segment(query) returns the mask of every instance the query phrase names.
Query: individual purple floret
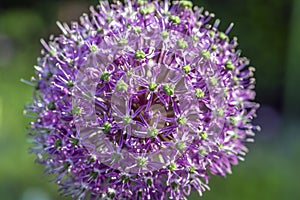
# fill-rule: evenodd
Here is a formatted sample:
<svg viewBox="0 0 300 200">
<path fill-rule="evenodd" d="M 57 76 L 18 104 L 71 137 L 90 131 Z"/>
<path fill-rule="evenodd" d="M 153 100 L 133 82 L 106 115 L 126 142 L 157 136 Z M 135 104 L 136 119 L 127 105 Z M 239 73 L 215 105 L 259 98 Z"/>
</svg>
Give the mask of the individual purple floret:
<svg viewBox="0 0 300 200">
<path fill-rule="evenodd" d="M 208 188 L 208 182 L 211 174 L 223 176 L 231 172 L 231 166 L 237 164 L 248 151 L 244 143 L 253 141 L 254 131 L 260 128 L 251 124 L 258 106 L 255 102 L 253 68 L 248 66 L 250 61 L 240 55 L 237 49 L 237 39 L 228 36 L 232 23 L 224 33 L 218 30 L 219 20 L 212 21 L 214 15 L 198 7 L 194 7 L 190 1 L 151 1 L 140 0 L 120 2 L 116 1 L 112 4 L 102 0 L 97 7 L 90 7 L 91 15 L 83 14 L 79 23 L 73 21 L 70 25 L 57 23 L 63 34 L 57 37 L 51 36 L 49 42 L 41 41 L 44 49 L 36 67 L 36 77 L 31 79 L 35 86 L 33 103 L 25 111 L 34 115 L 30 135 L 34 140 L 31 152 L 37 154 L 37 161 L 45 166 L 46 173 L 55 175 L 62 194 L 77 199 L 187 199 L 193 189 L 201 195 Z"/>
</svg>

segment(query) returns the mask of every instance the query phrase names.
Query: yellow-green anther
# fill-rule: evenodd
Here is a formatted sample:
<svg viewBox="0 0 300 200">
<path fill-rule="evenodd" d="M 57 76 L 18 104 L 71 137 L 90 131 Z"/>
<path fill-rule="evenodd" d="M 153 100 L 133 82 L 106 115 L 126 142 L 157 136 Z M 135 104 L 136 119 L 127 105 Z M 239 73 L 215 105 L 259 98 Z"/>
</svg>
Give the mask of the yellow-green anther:
<svg viewBox="0 0 300 200">
<path fill-rule="evenodd" d="M 155 4 L 149 4 L 147 7 L 147 8 L 151 14 L 152 13 L 155 12 L 156 8 L 154 5 Z"/>
<path fill-rule="evenodd" d="M 127 90 L 128 88 L 128 84 L 126 84 L 123 80 L 119 80 L 116 85 L 116 89 L 117 91 L 121 91 L 122 92 Z"/>
<path fill-rule="evenodd" d="M 190 1 L 183 0 L 179 2 L 181 7 L 188 8 L 192 8 L 193 7 L 193 3 Z"/>
<path fill-rule="evenodd" d="M 205 94 L 202 89 L 198 88 L 195 90 L 195 94 L 197 98 L 203 98 Z"/>
<path fill-rule="evenodd" d="M 209 84 L 212 86 L 216 86 L 217 84 L 217 79 L 215 77 L 211 77 L 209 81 Z"/>
<path fill-rule="evenodd" d="M 221 40 L 224 40 L 228 38 L 228 37 L 225 33 L 221 32 L 219 32 L 219 36 Z"/>
<path fill-rule="evenodd" d="M 126 126 L 127 125 L 131 123 L 131 117 L 127 115 L 123 117 L 123 122 Z"/>
<path fill-rule="evenodd" d="M 235 117 L 231 116 L 229 119 L 230 123 L 230 125 L 235 126 L 237 123 L 237 119 Z"/>
<path fill-rule="evenodd" d="M 172 163 L 168 165 L 168 169 L 171 171 L 173 171 L 177 169 L 177 167 L 176 163 Z"/>
<path fill-rule="evenodd" d="M 191 166 L 189 170 L 190 173 L 194 173 L 196 170 L 195 166 Z"/>
<path fill-rule="evenodd" d="M 208 35 L 213 38 L 215 36 L 215 32 L 214 31 L 210 31 L 209 30 Z"/>
<path fill-rule="evenodd" d="M 138 5 L 140 5 L 140 6 L 145 4 L 146 2 L 146 0 L 138 0 Z"/>
<path fill-rule="evenodd" d="M 217 143 L 218 146 L 221 150 L 223 148 L 223 144 L 219 143 Z"/>
<path fill-rule="evenodd" d="M 111 124 L 109 122 L 105 122 L 102 127 L 103 127 L 103 132 L 105 133 L 109 133 L 111 129 Z"/>
<path fill-rule="evenodd" d="M 74 65 L 74 60 L 71 59 L 67 62 L 72 66 Z"/>
<path fill-rule="evenodd" d="M 229 94 L 229 89 L 228 88 L 224 88 L 223 91 L 225 96 L 228 96 Z"/>
<path fill-rule="evenodd" d="M 239 78 L 235 76 L 234 78 L 233 76 L 233 80 L 236 86 L 237 85 L 239 84 Z"/>
<path fill-rule="evenodd" d="M 142 28 L 139 26 L 133 26 L 132 29 L 137 33 L 141 33 L 142 32 Z"/>
<path fill-rule="evenodd" d="M 154 12 L 155 10 L 155 6 L 153 4 L 149 4 L 149 5 L 144 6 L 146 7 L 140 8 L 140 14 L 145 15 L 147 15 Z"/>
<path fill-rule="evenodd" d="M 177 47 L 180 49 L 184 49 L 188 47 L 188 43 L 183 39 L 181 39 L 177 41 Z"/>
<path fill-rule="evenodd" d="M 202 132 L 201 131 L 200 136 L 202 140 L 206 140 L 208 136 L 206 132 Z"/>
<path fill-rule="evenodd" d="M 135 53 L 135 59 L 144 59 L 146 56 L 145 52 L 142 50 L 137 50 Z"/>
<path fill-rule="evenodd" d="M 150 127 L 147 132 L 148 136 L 150 137 L 154 137 L 158 135 L 158 129 L 154 128 L 155 127 Z"/>
<path fill-rule="evenodd" d="M 204 147 L 200 147 L 199 152 L 200 155 L 206 155 L 207 153 L 206 149 Z"/>
<path fill-rule="evenodd" d="M 225 65 L 227 69 L 232 70 L 236 69 L 235 68 L 235 67 L 231 60 L 230 60 L 228 61 L 227 61 Z"/>
<path fill-rule="evenodd" d="M 195 26 L 198 27 L 199 27 L 203 24 L 200 22 L 195 22 Z"/>
<path fill-rule="evenodd" d="M 94 44 L 92 46 L 91 44 L 90 50 L 94 53 L 98 51 L 98 47 Z"/>
<path fill-rule="evenodd" d="M 239 136 L 235 131 L 233 137 L 235 139 L 237 139 Z"/>
<path fill-rule="evenodd" d="M 69 80 L 66 84 L 67 87 L 73 87 L 74 85 L 73 81 L 71 80 Z"/>
<path fill-rule="evenodd" d="M 56 50 L 55 49 L 51 49 L 49 52 L 49 53 L 51 56 L 55 56 L 56 54 Z"/>
<path fill-rule="evenodd" d="M 129 70 L 127 72 L 126 70 L 126 74 L 128 77 L 132 76 L 132 72 L 133 71 Z"/>
<path fill-rule="evenodd" d="M 167 39 L 169 35 L 170 34 L 166 31 L 162 31 L 161 35 L 163 39 Z"/>
<path fill-rule="evenodd" d="M 71 114 L 76 115 L 77 115 L 81 114 L 82 110 L 82 109 L 83 108 L 78 105 L 74 105 L 71 110 Z"/>
<path fill-rule="evenodd" d="M 123 38 L 118 41 L 118 45 L 121 46 L 128 44 L 128 40 L 124 38 Z"/>
<path fill-rule="evenodd" d="M 217 111 L 217 115 L 218 117 L 222 117 L 224 113 L 224 110 L 222 108 L 218 108 Z"/>
<path fill-rule="evenodd" d="M 182 151 L 186 149 L 186 145 L 184 141 L 181 141 L 177 142 L 175 146 L 176 146 L 176 148 L 180 151 Z"/>
<path fill-rule="evenodd" d="M 207 50 L 202 50 L 200 53 L 203 58 L 207 60 L 211 59 L 210 58 L 210 52 Z"/>
<path fill-rule="evenodd" d="M 191 70 L 191 69 L 190 65 L 185 65 L 182 67 L 185 73 L 188 74 Z"/>
<path fill-rule="evenodd" d="M 141 167 L 141 166 L 145 166 L 147 163 L 147 159 L 143 157 L 139 157 L 137 160 L 137 165 Z"/>
<path fill-rule="evenodd" d="M 97 31 L 98 33 L 102 33 L 103 32 L 103 28 L 101 27 L 99 27 Z"/>
<path fill-rule="evenodd" d="M 165 16 L 170 16 L 171 14 L 172 13 L 168 11 L 164 11 L 161 13 Z"/>
<path fill-rule="evenodd" d="M 100 79 L 100 80 L 107 81 L 109 80 L 110 76 L 109 72 L 107 71 L 105 71 L 101 74 Z"/>
<path fill-rule="evenodd" d="M 194 36 L 191 36 L 191 38 L 194 42 L 198 42 L 199 40 L 199 39 L 196 35 L 192 35 Z"/>
<path fill-rule="evenodd" d="M 180 24 L 181 21 L 179 17 L 177 16 L 172 15 L 171 17 L 170 15 L 170 19 L 173 23 L 177 24 Z"/>
<path fill-rule="evenodd" d="M 156 89 L 157 85 L 157 84 L 153 82 L 154 83 L 149 83 L 148 87 L 150 91 L 154 91 Z"/>
<path fill-rule="evenodd" d="M 175 86 L 170 84 L 167 84 L 163 86 L 163 91 L 169 96 L 173 95 L 174 93 Z"/>
<path fill-rule="evenodd" d="M 217 50 L 217 45 L 213 44 L 211 47 L 212 52 L 213 51 Z"/>
<path fill-rule="evenodd" d="M 187 118 L 183 117 L 179 117 L 177 120 L 177 122 L 181 125 L 186 125 L 187 121 Z"/>
<path fill-rule="evenodd" d="M 114 19 L 110 16 L 109 15 L 106 19 L 106 22 L 109 23 Z"/>
</svg>

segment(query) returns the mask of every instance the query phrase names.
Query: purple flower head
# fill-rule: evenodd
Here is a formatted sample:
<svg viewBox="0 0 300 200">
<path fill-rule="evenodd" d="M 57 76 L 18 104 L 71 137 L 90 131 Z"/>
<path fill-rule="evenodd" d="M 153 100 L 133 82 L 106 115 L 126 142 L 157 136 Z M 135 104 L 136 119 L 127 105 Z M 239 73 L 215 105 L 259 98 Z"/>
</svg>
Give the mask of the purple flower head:
<svg viewBox="0 0 300 200">
<path fill-rule="evenodd" d="M 250 124 L 259 105 L 253 101 L 255 97 L 253 72 L 254 68 L 248 67 L 249 61 L 240 55 L 240 51 L 236 50 L 237 38 L 231 39 L 227 36 L 233 25 L 231 24 L 225 32 L 218 31 L 219 20 L 211 22 L 214 15 L 192 5 L 191 1 L 177 1 L 172 4 L 168 1 L 128 1 L 124 4 L 117 1 L 110 5 L 106 0 L 95 8 L 91 7 L 91 14 L 82 16 L 79 23 L 73 21 L 70 25 L 57 23 L 63 34 L 57 37 L 51 37 L 49 42 L 41 41 L 44 49 L 36 67 L 36 78 L 31 79 L 36 85 L 33 104 L 26 111 L 36 114 L 31 126 L 34 145 L 31 150 L 37 155 L 37 161 L 45 166 L 47 173 L 56 175 L 56 183 L 60 185 L 61 193 L 79 199 L 185 199 L 193 189 L 201 194 L 208 189 L 209 174 L 224 176 L 231 172 L 231 166 L 239 163 L 247 151 L 245 142 L 251 141 L 257 127 Z"/>
</svg>

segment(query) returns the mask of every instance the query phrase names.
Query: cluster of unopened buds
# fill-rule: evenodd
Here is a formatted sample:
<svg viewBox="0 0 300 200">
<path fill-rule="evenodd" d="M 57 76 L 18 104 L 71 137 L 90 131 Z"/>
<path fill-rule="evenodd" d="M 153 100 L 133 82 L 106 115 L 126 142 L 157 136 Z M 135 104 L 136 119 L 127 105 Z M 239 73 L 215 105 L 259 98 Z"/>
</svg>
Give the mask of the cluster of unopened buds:
<svg viewBox="0 0 300 200">
<path fill-rule="evenodd" d="M 37 156 L 37 161 L 45 166 L 47 173 L 56 175 L 56 181 L 62 193 L 80 199 L 186 199 L 194 189 L 201 195 L 208 188 L 209 174 L 224 176 L 231 172 L 231 166 L 237 164 L 247 152 L 244 142 L 253 141 L 254 131 L 259 128 L 251 124 L 258 106 L 255 102 L 253 68 L 248 66 L 250 61 L 240 55 L 240 51 L 236 50 L 238 39 L 228 37 L 232 24 L 223 32 L 218 30 L 219 20 L 212 21 L 214 15 L 198 7 L 194 7 L 190 1 L 147 1 L 140 0 L 121 3 L 117 1 L 111 4 L 102 0 L 97 7 L 91 7 L 91 15 L 83 14 L 79 23 L 73 21 L 70 25 L 57 23 L 63 34 L 57 37 L 51 36 L 48 43 L 42 40 L 44 49 L 36 67 L 36 77 L 31 79 L 35 87 L 33 104 L 27 107 L 26 112 L 36 117 L 31 124 L 31 136 L 34 140 L 32 150 Z"/>
</svg>

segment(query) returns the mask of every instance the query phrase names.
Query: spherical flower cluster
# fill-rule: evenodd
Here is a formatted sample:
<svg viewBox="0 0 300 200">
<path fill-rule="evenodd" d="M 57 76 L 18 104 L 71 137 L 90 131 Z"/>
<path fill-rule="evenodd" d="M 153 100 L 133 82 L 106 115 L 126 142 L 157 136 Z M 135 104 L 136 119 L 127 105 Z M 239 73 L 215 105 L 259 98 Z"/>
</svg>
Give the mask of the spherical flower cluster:
<svg viewBox="0 0 300 200">
<path fill-rule="evenodd" d="M 237 39 L 227 37 L 232 25 L 224 32 L 218 31 L 219 19 L 211 23 L 214 15 L 198 7 L 194 7 L 190 1 L 177 1 L 172 4 L 168 1 L 132 1 L 121 3 L 117 1 L 110 5 L 107 1 L 101 1 L 97 7 L 90 7 L 91 15 L 83 14 L 79 23 L 73 21 L 70 25 L 57 23 L 63 34 L 57 37 L 51 36 L 49 42 L 41 41 L 44 47 L 36 67 L 36 77 L 31 80 L 35 84 L 34 101 L 25 112 L 34 114 L 35 118 L 31 125 L 31 136 L 34 140 L 31 151 L 37 155 L 37 161 L 45 166 L 47 173 L 55 175 L 62 194 L 78 199 L 186 199 L 192 190 L 198 191 L 200 195 L 208 188 L 209 174 L 224 176 L 231 171 L 231 166 L 238 164 L 247 151 L 244 143 L 251 140 L 257 127 L 250 124 L 259 105 L 253 101 L 255 97 L 253 72 L 254 68 L 248 67 L 249 61 L 240 55 L 240 51 L 236 50 Z"/>
</svg>

